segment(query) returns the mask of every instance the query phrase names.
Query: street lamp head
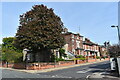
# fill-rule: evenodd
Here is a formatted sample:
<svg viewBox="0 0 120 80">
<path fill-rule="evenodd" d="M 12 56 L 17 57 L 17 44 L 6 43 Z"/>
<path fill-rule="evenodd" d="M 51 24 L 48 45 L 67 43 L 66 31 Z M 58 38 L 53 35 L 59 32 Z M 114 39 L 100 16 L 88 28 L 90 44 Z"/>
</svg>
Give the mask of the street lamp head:
<svg viewBox="0 0 120 80">
<path fill-rule="evenodd" d="M 117 27 L 118 33 L 119 44 L 120 46 L 120 35 L 119 26 L 115 26 L 113 25 L 110 27 Z"/>
<path fill-rule="evenodd" d="M 113 26 L 110 27 L 119 27 L 117 26 L 111 25 Z"/>
<path fill-rule="evenodd" d="M 112 25 L 111 27 L 117 27 L 113 25 Z"/>
</svg>

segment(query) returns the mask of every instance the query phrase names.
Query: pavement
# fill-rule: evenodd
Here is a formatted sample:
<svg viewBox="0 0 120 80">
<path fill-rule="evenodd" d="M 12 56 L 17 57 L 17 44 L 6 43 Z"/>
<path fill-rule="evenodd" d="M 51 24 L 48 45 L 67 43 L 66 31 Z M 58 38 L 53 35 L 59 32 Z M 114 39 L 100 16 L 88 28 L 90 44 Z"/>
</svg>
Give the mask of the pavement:
<svg viewBox="0 0 120 80">
<path fill-rule="evenodd" d="M 41 73 L 54 71 L 64 69 L 75 67 L 80 66 L 92 64 L 102 62 L 106 61 L 105 60 L 101 60 L 101 61 L 92 62 L 79 64 L 72 65 L 68 66 L 64 66 L 53 68 L 46 69 L 42 70 L 30 70 L 20 69 L 16 69 L 10 68 L 0 67 L 0 69 L 7 69 L 12 70 L 25 72 L 30 73 Z"/>
<path fill-rule="evenodd" d="M 119 74 L 115 71 L 111 71 L 110 69 L 107 69 L 103 72 L 97 72 L 90 75 L 89 74 L 87 78 L 90 80 L 93 80 L 97 78 L 98 79 L 99 77 L 99 79 L 112 80 L 120 80 L 120 76 L 117 75 Z"/>
</svg>

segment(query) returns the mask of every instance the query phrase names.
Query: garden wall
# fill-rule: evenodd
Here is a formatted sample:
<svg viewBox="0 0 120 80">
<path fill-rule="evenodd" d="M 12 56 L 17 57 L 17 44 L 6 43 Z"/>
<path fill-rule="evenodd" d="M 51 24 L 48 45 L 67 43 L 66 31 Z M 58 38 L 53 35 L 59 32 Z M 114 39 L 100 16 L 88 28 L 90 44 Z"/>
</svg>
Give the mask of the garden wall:
<svg viewBox="0 0 120 80">
<path fill-rule="evenodd" d="M 53 62 L 48 62 L 34 63 L 27 63 L 27 65 L 24 63 L 8 63 L 8 67 L 6 63 L 2 63 L 0 66 L 1 67 L 6 67 L 18 69 L 22 69 L 35 70 L 40 70 L 45 69 L 58 67 L 72 65 L 76 64 L 80 64 L 88 62 L 93 62 L 105 60 L 109 60 L 109 58 L 107 58 L 103 59 L 99 60 L 101 59 L 93 59 L 85 60 L 81 60 L 67 61 L 60 61 L 55 63 Z"/>
</svg>

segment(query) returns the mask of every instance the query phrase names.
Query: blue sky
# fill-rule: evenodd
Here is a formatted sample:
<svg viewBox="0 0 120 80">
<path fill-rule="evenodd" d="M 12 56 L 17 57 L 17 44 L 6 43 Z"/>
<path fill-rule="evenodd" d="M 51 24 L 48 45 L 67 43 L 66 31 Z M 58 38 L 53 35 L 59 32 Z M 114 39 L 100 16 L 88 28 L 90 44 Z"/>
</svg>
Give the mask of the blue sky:
<svg viewBox="0 0 120 80">
<path fill-rule="evenodd" d="M 2 37 L 6 37 L 15 36 L 15 34 L 17 31 L 17 30 L 19 23 L 19 15 L 20 15 L 31 9 L 33 5 L 43 4 L 47 6 L 49 8 L 53 8 L 55 13 L 61 18 L 64 24 L 69 30 L 70 31 L 76 33 L 78 32 L 83 35 L 83 36 L 88 38 L 92 40 L 91 41 L 95 42 L 99 44 L 103 44 L 105 41 L 109 41 L 113 44 L 114 44 L 118 43 L 117 30 L 117 29 L 109 27 L 114 24 L 114 25 L 118 25 L 118 3 L 116 2 L 51 2 L 45 3 L 35 2 L 5 2 L 3 3 L 2 4 Z M 79 29 L 80 26 L 80 31 Z"/>
</svg>

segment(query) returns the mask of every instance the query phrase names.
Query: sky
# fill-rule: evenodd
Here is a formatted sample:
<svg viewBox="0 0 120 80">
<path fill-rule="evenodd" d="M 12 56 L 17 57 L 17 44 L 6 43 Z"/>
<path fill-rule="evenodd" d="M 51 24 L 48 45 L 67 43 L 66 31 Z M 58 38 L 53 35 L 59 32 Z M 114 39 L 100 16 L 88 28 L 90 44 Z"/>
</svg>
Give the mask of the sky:
<svg viewBox="0 0 120 80">
<path fill-rule="evenodd" d="M 31 6 L 43 4 L 47 6 L 49 8 L 53 8 L 56 15 L 58 15 L 61 19 L 64 24 L 64 26 L 68 28 L 69 31 L 75 33 L 79 33 L 83 36 L 90 39 L 92 41 L 99 44 L 103 44 L 106 41 L 110 41 L 111 44 L 115 44 L 118 43 L 117 29 L 113 28 L 110 27 L 113 25 L 118 25 L 118 3 L 116 2 L 2 2 L 2 37 L 13 37 L 17 31 L 17 29 L 19 25 L 19 16 L 27 11 L 28 11 L 33 7 Z"/>
</svg>

